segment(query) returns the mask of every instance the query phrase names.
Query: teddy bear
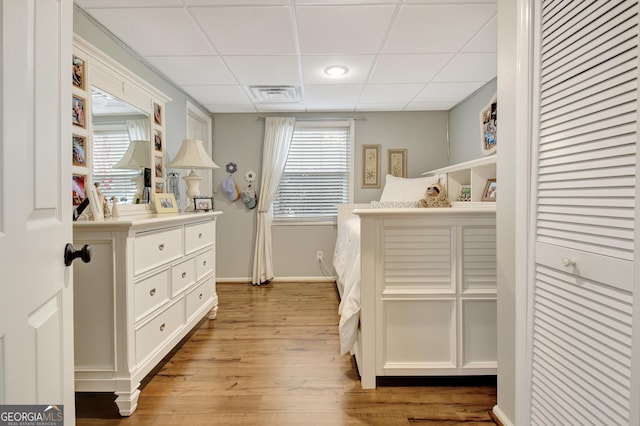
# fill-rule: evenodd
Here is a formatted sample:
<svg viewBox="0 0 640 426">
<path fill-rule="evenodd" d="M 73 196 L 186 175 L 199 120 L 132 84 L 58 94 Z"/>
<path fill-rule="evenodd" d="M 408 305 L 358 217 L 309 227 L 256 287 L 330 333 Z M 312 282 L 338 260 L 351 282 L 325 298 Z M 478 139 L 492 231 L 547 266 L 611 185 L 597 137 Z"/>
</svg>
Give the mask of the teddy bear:
<svg viewBox="0 0 640 426">
<path fill-rule="evenodd" d="M 444 187 L 439 183 L 437 182 L 430 185 L 427 189 L 425 194 L 425 198 L 421 199 L 418 203 L 418 207 L 424 208 L 435 207 L 451 207 L 451 204 L 448 199 Z"/>
</svg>

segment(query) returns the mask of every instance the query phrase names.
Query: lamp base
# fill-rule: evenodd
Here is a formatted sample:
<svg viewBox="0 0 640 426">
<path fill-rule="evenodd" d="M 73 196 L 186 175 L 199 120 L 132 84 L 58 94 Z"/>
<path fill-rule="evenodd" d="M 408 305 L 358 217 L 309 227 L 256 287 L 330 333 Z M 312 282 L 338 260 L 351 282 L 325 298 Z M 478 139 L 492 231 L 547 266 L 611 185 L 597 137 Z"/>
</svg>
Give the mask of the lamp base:
<svg viewBox="0 0 640 426">
<path fill-rule="evenodd" d="M 186 194 L 187 198 L 187 205 L 184 211 L 194 211 L 194 198 L 200 196 L 199 183 L 204 179 L 196 174 L 193 168 L 189 174 L 189 175 L 183 177 L 187 186 Z"/>
</svg>

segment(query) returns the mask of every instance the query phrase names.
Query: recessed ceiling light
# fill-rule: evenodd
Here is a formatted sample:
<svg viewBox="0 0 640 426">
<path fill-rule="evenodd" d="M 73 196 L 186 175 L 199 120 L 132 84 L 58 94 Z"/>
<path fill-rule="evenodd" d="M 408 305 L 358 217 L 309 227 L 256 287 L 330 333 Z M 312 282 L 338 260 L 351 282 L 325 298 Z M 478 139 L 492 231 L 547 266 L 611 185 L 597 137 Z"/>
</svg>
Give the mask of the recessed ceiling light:
<svg viewBox="0 0 640 426">
<path fill-rule="evenodd" d="M 324 71 L 325 73 L 326 74 L 332 77 L 337 77 L 344 76 L 349 70 L 346 66 L 336 65 L 335 65 L 327 67 Z"/>
</svg>

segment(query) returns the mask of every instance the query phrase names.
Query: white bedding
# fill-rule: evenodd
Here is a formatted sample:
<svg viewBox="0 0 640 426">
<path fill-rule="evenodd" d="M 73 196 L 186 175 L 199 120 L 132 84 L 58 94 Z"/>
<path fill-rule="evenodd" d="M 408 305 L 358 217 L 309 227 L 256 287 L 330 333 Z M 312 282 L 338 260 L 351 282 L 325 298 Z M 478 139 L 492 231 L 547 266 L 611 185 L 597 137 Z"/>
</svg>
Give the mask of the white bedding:
<svg viewBox="0 0 640 426">
<path fill-rule="evenodd" d="M 340 349 L 341 355 L 347 354 L 353 347 L 357 338 L 360 308 L 360 281 L 361 277 L 360 264 L 360 218 L 355 216 L 341 223 L 337 230 L 337 238 L 333 261 L 333 265 L 338 277 L 338 284 L 341 296 L 339 311 L 340 319 L 339 323 Z"/>
</svg>

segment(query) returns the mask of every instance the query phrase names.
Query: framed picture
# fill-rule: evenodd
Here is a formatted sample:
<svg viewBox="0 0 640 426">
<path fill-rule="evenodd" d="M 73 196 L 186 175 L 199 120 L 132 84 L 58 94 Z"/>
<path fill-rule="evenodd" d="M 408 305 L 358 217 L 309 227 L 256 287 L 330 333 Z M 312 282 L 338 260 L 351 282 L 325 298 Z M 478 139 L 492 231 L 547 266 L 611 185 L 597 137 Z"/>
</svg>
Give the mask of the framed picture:
<svg viewBox="0 0 640 426">
<path fill-rule="evenodd" d="M 195 197 L 194 200 L 194 209 L 197 211 L 208 211 L 213 210 L 214 206 L 212 197 Z"/>
<path fill-rule="evenodd" d="M 388 173 L 396 177 L 400 177 L 407 178 L 407 149 L 388 149 Z"/>
<path fill-rule="evenodd" d="M 176 200 L 174 194 L 170 193 L 154 193 L 154 204 L 156 213 L 174 213 L 178 212 Z"/>
<path fill-rule="evenodd" d="M 84 60 L 74 55 L 73 54 L 72 61 L 72 78 L 73 86 L 77 87 L 83 90 L 85 89 L 85 64 Z"/>
<path fill-rule="evenodd" d="M 75 166 L 86 166 L 86 137 L 81 136 L 77 135 L 72 135 L 72 164 Z"/>
<path fill-rule="evenodd" d="M 460 193 L 458 199 L 458 201 L 471 201 L 471 185 L 467 184 L 462 184 L 464 185 L 460 185 Z"/>
<path fill-rule="evenodd" d="M 497 186 L 496 179 L 488 179 L 484 189 L 481 201 L 493 201 L 495 202 L 497 198 Z"/>
<path fill-rule="evenodd" d="M 153 103 L 154 115 L 154 123 L 157 125 L 161 125 L 162 123 L 162 114 L 161 107 L 159 104 Z"/>
<path fill-rule="evenodd" d="M 73 95 L 72 98 L 72 124 L 84 128 L 86 127 L 85 112 L 85 99 L 79 96 Z"/>
<path fill-rule="evenodd" d="M 72 177 L 72 195 L 73 205 L 76 206 L 80 205 L 82 201 L 86 198 L 86 190 L 85 186 L 86 176 L 82 175 L 75 175 L 75 173 Z"/>
<path fill-rule="evenodd" d="M 161 156 L 155 156 L 155 177 L 158 178 L 162 178 L 163 176 L 163 157 Z"/>
<path fill-rule="evenodd" d="M 380 144 L 376 145 L 362 145 L 362 183 L 361 188 L 380 188 Z"/>
<path fill-rule="evenodd" d="M 91 211 L 93 216 L 93 220 L 99 220 L 104 218 L 104 214 L 102 202 L 99 197 L 95 185 L 88 185 L 87 192 L 89 200 L 89 207 Z"/>
<path fill-rule="evenodd" d="M 497 97 L 495 94 L 490 102 L 481 110 L 480 117 L 480 121 L 481 141 L 482 145 L 481 149 L 483 154 L 486 155 L 491 154 L 496 151 L 497 147 Z"/>
<path fill-rule="evenodd" d="M 162 193 L 164 190 L 164 183 L 161 181 L 156 181 L 155 184 L 155 192 L 158 193 Z"/>
<path fill-rule="evenodd" d="M 162 131 L 160 130 L 154 130 L 154 142 L 155 150 L 158 151 L 162 151 L 163 147 L 162 135 Z"/>
</svg>

